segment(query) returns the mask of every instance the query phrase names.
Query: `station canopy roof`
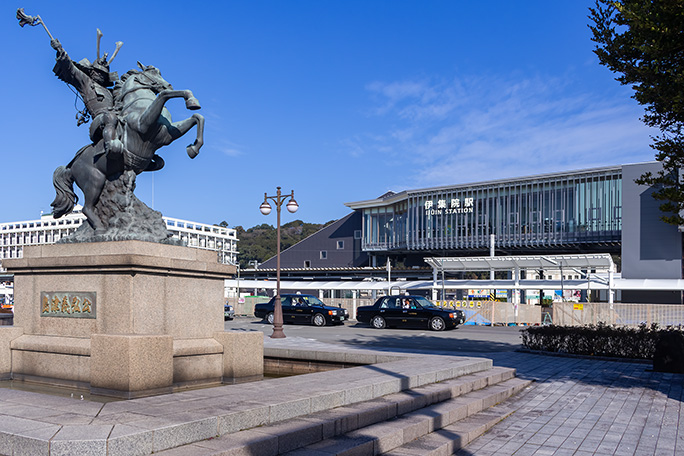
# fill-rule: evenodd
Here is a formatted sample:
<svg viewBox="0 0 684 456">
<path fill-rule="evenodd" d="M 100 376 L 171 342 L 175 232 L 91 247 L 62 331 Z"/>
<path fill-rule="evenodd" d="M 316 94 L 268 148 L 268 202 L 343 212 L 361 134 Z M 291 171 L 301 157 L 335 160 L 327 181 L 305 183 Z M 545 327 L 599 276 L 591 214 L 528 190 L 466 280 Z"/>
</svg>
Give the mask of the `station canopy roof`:
<svg viewBox="0 0 684 456">
<path fill-rule="evenodd" d="M 347 280 L 330 282 L 326 281 L 281 281 L 281 289 L 313 293 L 319 290 L 377 290 L 397 292 L 436 289 L 498 289 L 559 290 L 563 289 L 586 290 L 610 290 L 609 281 L 602 275 L 592 275 L 591 280 L 583 279 L 567 280 L 561 281 L 557 279 L 529 280 L 522 279 L 517 283 L 513 280 L 478 280 L 412 281 L 359 281 Z M 619 277 L 614 280 L 612 289 L 619 290 L 684 290 L 684 279 L 624 279 Z M 276 280 L 245 280 L 227 279 L 224 284 L 229 288 L 254 289 L 263 289 L 276 290 Z"/>
<path fill-rule="evenodd" d="M 609 254 L 577 254 L 572 255 L 470 257 L 428 258 L 424 260 L 437 271 L 444 269 L 445 272 L 529 269 L 548 269 L 603 270 L 603 273 L 593 273 L 579 279 L 522 279 L 516 280 L 506 279 L 484 280 L 480 279 L 458 280 L 417 280 L 413 281 L 395 280 L 389 282 L 383 279 L 363 280 L 316 281 L 312 280 L 281 280 L 281 288 L 285 290 L 300 290 L 304 291 L 325 290 L 380 290 L 405 291 L 446 288 L 451 289 L 568 289 L 661 290 L 684 290 L 684 279 L 623 279 L 619 273 L 614 272 L 614 264 Z M 228 287 L 276 289 L 276 280 L 230 279 L 225 281 Z"/>
<path fill-rule="evenodd" d="M 553 269 L 557 270 L 561 268 L 574 269 L 597 269 L 614 270 L 614 264 L 609 254 L 574 254 L 572 255 L 529 255 L 525 256 L 463 257 L 425 258 L 426 262 L 435 269 L 454 272 L 461 271 L 481 271 L 527 269 Z"/>
</svg>

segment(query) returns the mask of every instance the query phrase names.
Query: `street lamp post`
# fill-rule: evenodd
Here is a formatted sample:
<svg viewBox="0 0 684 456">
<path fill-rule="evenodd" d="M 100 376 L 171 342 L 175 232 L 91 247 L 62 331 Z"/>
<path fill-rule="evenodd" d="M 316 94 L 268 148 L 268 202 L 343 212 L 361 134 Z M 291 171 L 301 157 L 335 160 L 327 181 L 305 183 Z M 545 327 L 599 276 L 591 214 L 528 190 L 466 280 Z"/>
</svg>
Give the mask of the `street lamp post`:
<svg viewBox="0 0 684 456">
<path fill-rule="evenodd" d="M 277 229 L 276 264 L 277 286 L 276 297 L 274 305 L 274 311 L 273 332 L 270 338 L 286 338 L 283 329 L 283 321 L 282 308 L 280 294 L 280 245 L 281 237 L 280 233 L 281 229 L 281 207 L 286 198 L 291 198 L 286 205 L 287 210 L 291 213 L 296 212 L 299 207 L 294 198 L 294 191 L 284 196 L 281 192 L 281 187 L 277 187 L 277 194 L 274 196 L 269 196 L 265 193 L 263 202 L 260 206 L 260 210 L 262 214 L 266 215 L 270 214 L 272 208 L 268 200 L 270 199 L 275 203 L 277 215 Z"/>
</svg>

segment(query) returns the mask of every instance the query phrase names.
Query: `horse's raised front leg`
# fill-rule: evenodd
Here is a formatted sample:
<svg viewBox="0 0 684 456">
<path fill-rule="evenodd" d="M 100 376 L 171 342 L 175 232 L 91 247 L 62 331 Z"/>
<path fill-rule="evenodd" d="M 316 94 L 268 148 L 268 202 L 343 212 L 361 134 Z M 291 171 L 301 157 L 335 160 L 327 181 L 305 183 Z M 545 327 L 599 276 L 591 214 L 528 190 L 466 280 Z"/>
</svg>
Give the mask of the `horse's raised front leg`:
<svg viewBox="0 0 684 456">
<path fill-rule="evenodd" d="M 162 90 L 157 96 L 151 104 L 146 109 L 138 119 L 135 129 L 140 132 L 146 132 L 155 124 L 161 115 L 163 109 L 166 102 L 173 98 L 184 98 L 186 101 L 186 109 L 195 110 L 202 108 L 199 103 L 190 90 Z"/>
<path fill-rule="evenodd" d="M 195 113 L 190 117 L 181 121 L 172 123 L 168 129 L 171 136 L 171 141 L 175 140 L 187 133 L 194 125 L 197 125 L 197 135 L 195 141 L 186 148 L 188 156 L 193 159 L 198 155 L 199 151 L 203 144 L 203 136 L 205 119 L 202 115 Z"/>
</svg>

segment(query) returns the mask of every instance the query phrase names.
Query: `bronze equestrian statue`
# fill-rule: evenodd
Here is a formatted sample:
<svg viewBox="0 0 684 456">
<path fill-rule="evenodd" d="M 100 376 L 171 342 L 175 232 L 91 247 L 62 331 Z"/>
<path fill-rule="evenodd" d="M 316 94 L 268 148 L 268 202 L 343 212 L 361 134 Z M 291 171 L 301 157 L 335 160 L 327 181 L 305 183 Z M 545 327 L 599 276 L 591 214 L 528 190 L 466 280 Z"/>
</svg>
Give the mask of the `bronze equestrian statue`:
<svg viewBox="0 0 684 456">
<path fill-rule="evenodd" d="M 164 161 L 155 153 L 160 147 L 168 145 L 188 132 L 193 126 L 197 126 L 196 140 L 186 148 L 190 158 L 196 157 L 203 143 L 204 117 L 196 113 L 181 121 L 173 121 L 164 103 L 173 98 L 184 98 L 188 110 L 200 109 L 199 103 L 190 90 L 176 90 L 164 79 L 157 67 L 138 64 L 138 69 L 130 70 L 119 79 L 118 74 L 109 70 L 109 66 L 123 44 L 117 41 L 115 51 L 109 61 L 107 53 L 100 57 L 100 39 L 102 35 L 98 29 L 96 58 L 92 64 L 86 59 L 74 63 L 63 49 L 59 41 L 53 38 L 41 18 L 26 15 L 21 7 L 16 13 L 21 25 L 42 25 L 50 37 L 51 46 L 57 51 L 54 72 L 59 79 L 74 87 L 85 106 L 78 118 L 78 125 L 92 120 L 89 132 L 91 143 L 81 148 L 67 166 L 60 166 L 54 171 L 53 182 L 57 195 L 52 204 L 54 217 L 58 218 L 71 212 L 78 199 L 73 190 L 73 182 L 84 192 L 83 212 L 88 221 L 67 242 L 74 242 L 137 239 L 158 242 L 172 242 L 159 213 L 150 209 L 134 196 L 135 176 L 145 171 L 155 171 L 164 167 Z"/>
</svg>

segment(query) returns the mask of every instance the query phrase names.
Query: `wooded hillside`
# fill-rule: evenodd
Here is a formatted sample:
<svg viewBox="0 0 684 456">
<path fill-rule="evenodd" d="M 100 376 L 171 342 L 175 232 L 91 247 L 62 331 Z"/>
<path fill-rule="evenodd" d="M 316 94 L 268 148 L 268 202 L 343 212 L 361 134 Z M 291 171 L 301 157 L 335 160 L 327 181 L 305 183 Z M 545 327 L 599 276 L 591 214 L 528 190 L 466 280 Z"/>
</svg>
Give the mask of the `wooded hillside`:
<svg viewBox="0 0 684 456">
<path fill-rule="evenodd" d="M 238 258 L 241 268 L 250 268 L 249 261 L 255 260 L 261 263 L 272 257 L 276 254 L 276 228 L 267 224 L 262 224 L 245 230 L 242 226 L 236 226 L 238 240 L 238 249 L 239 253 Z M 306 223 L 300 220 L 296 220 L 281 226 L 281 252 L 333 222 L 332 220 L 324 224 Z"/>
</svg>

